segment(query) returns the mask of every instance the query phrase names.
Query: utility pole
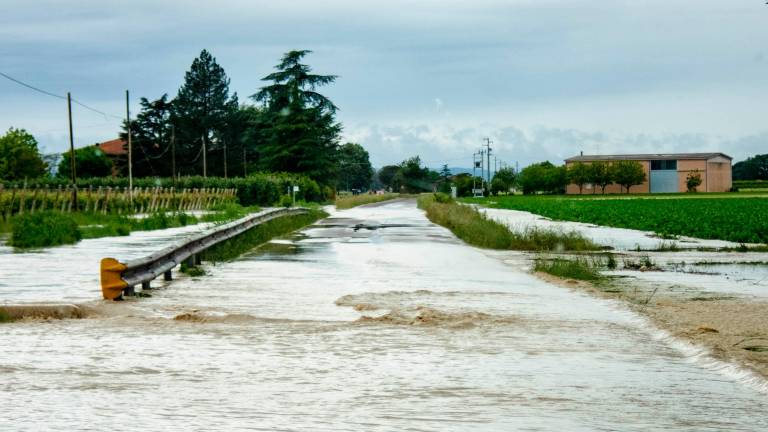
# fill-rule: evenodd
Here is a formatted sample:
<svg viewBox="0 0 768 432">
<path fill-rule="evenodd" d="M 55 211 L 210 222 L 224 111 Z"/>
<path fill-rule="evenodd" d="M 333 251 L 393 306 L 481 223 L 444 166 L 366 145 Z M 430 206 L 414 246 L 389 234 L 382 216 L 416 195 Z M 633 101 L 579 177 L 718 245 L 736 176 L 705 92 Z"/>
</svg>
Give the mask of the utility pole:
<svg viewBox="0 0 768 432">
<path fill-rule="evenodd" d="M 71 100 L 71 96 L 69 92 L 67 93 L 68 115 L 69 128 L 70 148 L 70 167 L 71 171 L 72 193 L 72 197 L 73 207 L 76 212 L 78 208 L 77 199 L 76 168 L 74 145 L 73 134 L 72 115 Z"/>
<path fill-rule="evenodd" d="M 491 177 L 490 172 L 491 168 L 490 163 L 490 158 L 492 150 L 490 146 L 491 142 L 492 143 L 491 139 L 486 137 L 485 140 L 486 140 L 486 144 L 485 145 L 487 150 L 486 154 L 487 158 L 488 170 L 488 180 L 487 182 L 490 189 Z"/>
<path fill-rule="evenodd" d="M 172 178 L 174 186 L 176 185 L 176 164 L 175 131 L 175 125 L 171 125 L 171 145 L 172 167 Z"/>
<path fill-rule="evenodd" d="M 127 129 L 128 151 L 128 165 L 129 187 L 129 199 L 132 205 L 133 201 L 133 189 L 132 166 L 132 145 L 131 122 L 130 118 L 129 97 L 129 90 L 126 90 L 126 121 Z"/>
<path fill-rule="evenodd" d="M 203 177 L 207 179 L 207 157 L 206 152 L 207 154 L 206 143 L 206 136 L 205 138 L 206 133 L 205 133 L 200 137 L 202 138 L 202 142 L 203 170 Z"/>
<path fill-rule="evenodd" d="M 227 144 L 226 139 L 222 138 L 223 143 L 224 159 L 224 178 L 227 179 Z"/>
</svg>

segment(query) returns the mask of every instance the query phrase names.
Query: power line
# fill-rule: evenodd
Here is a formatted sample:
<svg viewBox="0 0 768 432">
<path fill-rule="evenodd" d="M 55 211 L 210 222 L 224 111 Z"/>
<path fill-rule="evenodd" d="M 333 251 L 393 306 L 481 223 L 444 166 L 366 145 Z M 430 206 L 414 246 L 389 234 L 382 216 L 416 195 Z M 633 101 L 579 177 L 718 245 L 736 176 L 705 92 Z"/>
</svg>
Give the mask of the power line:
<svg viewBox="0 0 768 432">
<path fill-rule="evenodd" d="M 22 86 L 46 95 L 60 99 L 65 100 L 68 99 L 64 96 L 53 93 L 24 82 L 0 71 L 0 76 L 5 78 Z M 76 104 L 82 107 L 91 111 L 99 114 L 105 117 L 105 118 L 110 117 L 121 120 L 124 118 L 118 116 L 112 115 L 89 106 L 73 98 L 72 97 L 71 101 Z"/>
</svg>

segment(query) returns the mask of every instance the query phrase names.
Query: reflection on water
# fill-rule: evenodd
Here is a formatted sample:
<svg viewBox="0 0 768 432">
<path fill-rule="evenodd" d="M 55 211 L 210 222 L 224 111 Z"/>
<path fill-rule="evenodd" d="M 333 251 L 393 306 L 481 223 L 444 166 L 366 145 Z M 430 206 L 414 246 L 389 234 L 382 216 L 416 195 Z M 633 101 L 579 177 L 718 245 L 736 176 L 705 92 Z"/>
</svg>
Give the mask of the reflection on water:
<svg viewBox="0 0 768 432">
<path fill-rule="evenodd" d="M 15 348 L 0 350 L 0 423 L 13 430 L 63 429 L 68 430 L 166 430 L 380 430 L 391 431 L 414 430 L 760 430 L 768 427 L 768 398 L 741 378 L 713 370 L 663 340 L 634 315 L 615 304 L 544 283 L 490 254 L 458 243 L 446 229 L 429 224 L 411 200 L 341 211 L 323 224 L 347 226 L 311 227 L 293 238 L 267 245 L 236 261 L 208 267 L 209 276 L 197 278 L 182 277 L 140 301 L 93 303 L 96 313 L 86 320 L 16 323 L 1 327 L 0 345 Z M 353 230 L 358 223 L 397 224 L 406 226 L 369 230 Z"/>
</svg>

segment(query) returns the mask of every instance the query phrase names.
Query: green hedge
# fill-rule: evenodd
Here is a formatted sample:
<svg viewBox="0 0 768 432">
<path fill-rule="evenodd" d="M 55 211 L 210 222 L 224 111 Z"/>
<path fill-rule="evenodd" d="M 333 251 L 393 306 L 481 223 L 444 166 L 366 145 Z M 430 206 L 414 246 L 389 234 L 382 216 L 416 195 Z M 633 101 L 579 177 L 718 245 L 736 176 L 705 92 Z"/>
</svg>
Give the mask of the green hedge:
<svg viewBox="0 0 768 432">
<path fill-rule="evenodd" d="M 764 180 L 737 180 L 733 181 L 733 188 L 744 189 L 768 189 L 768 181 Z"/>
<path fill-rule="evenodd" d="M 295 185 L 299 186 L 299 191 L 296 195 L 296 199 L 312 202 L 321 202 L 331 198 L 332 190 L 323 190 L 314 180 L 302 175 L 287 173 L 256 173 L 246 177 L 238 177 L 230 178 L 193 176 L 178 178 L 174 185 L 172 178 L 138 178 L 133 180 L 134 187 L 148 188 L 155 187 L 174 187 L 178 189 L 211 188 L 236 188 L 240 204 L 247 206 L 251 205 L 268 206 L 278 203 L 282 195 L 288 195 L 288 187 Z M 107 177 L 79 179 L 77 184 L 80 189 L 104 187 L 118 187 L 123 188 L 128 186 L 128 179 L 124 177 L 117 178 Z M 61 178 L 46 178 L 26 181 L 27 187 L 37 186 L 54 188 L 68 185 L 68 180 Z M 23 187 L 25 182 L 2 182 L 4 188 Z"/>
</svg>

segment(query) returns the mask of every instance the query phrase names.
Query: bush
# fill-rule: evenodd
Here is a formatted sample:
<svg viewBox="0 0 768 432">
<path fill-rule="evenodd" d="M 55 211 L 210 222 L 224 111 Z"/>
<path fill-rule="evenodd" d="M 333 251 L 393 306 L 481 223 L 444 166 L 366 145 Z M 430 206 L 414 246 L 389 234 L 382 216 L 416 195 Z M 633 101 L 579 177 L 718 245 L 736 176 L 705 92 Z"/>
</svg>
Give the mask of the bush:
<svg viewBox="0 0 768 432">
<path fill-rule="evenodd" d="M 76 243 L 81 239 L 82 234 L 75 220 L 69 215 L 56 212 L 47 211 L 30 214 L 26 214 L 16 217 L 13 223 L 12 232 L 9 244 L 15 247 L 22 248 L 27 248 L 42 247 Z"/>
</svg>

